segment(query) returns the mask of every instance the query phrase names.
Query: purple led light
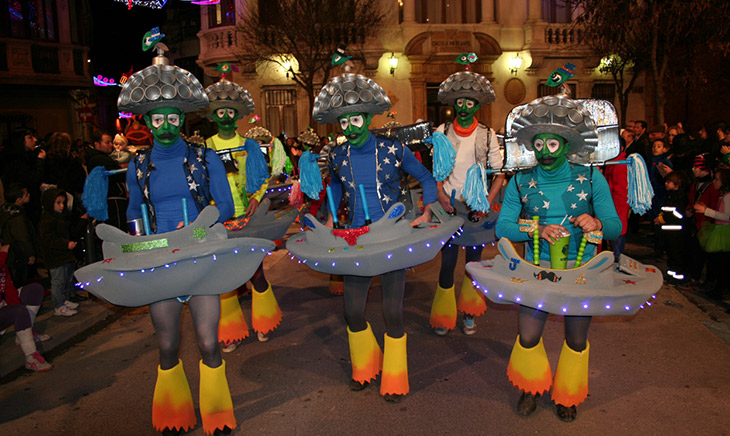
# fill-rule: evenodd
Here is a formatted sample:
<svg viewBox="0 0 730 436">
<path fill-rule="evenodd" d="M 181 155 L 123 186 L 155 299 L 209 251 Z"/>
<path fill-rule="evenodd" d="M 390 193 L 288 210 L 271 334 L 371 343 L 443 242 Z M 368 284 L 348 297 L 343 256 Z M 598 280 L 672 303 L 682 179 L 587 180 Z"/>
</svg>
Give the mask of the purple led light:
<svg viewBox="0 0 730 436">
<path fill-rule="evenodd" d="M 238 249 L 234 249 L 234 253 L 237 254 L 238 254 Z"/>
<path fill-rule="evenodd" d="M 360 265 L 360 263 L 359 262 L 355 262 L 355 265 L 359 267 Z"/>
<path fill-rule="evenodd" d="M 608 310 L 612 309 L 610 308 L 612 307 L 608 304 L 604 307 Z"/>
<path fill-rule="evenodd" d="M 563 307 L 562 310 L 563 313 L 567 312 L 567 307 Z"/>
<path fill-rule="evenodd" d="M 121 271 L 119 275 L 121 276 L 119 277 L 121 277 L 125 276 L 124 275 L 123 271 L 122 273 Z"/>
<path fill-rule="evenodd" d="M 521 298 L 520 297 L 516 297 L 516 302 L 521 302 Z"/>
<path fill-rule="evenodd" d="M 392 258 L 392 254 L 390 252 L 386 257 L 388 258 L 386 259 L 391 259 Z"/>
<path fill-rule="evenodd" d="M 584 303 L 583 306 L 584 309 L 588 309 L 589 307 L 590 306 L 586 303 Z"/>
<path fill-rule="evenodd" d="M 409 246 L 408 251 L 412 253 L 413 252 L 413 248 L 411 246 L 410 248 Z"/>
<path fill-rule="evenodd" d="M 430 243 L 426 243 L 426 247 L 430 248 Z"/>
<path fill-rule="evenodd" d="M 541 309 L 543 306 L 542 302 L 541 304 L 540 302 L 537 307 L 539 308 L 537 309 Z"/>
<path fill-rule="evenodd" d="M 171 266 L 168 264 L 163 265 L 166 267 L 164 268 L 168 268 Z"/>
<path fill-rule="evenodd" d="M 627 312 L 628 310 L 629 312 L 630 308 L 629 306 L 625 306 L 624 308 Z"/>
<path fill-rule="evenodd" d="M 336 263 L 337 262 L 332 262 L 332 267 L 335 267 Z"/>
<path fill-rule="evenodd" d="M 141 273 L 145 273 L 145 270 L 143 269 L 140 270 Z"/>
<path fill-rule="evenodd" d="M 498 293 L 498 298 L 500 298 L 500 300 L 503 296 L 503 295 L 501 292 L 499 295 Z"/>
</svg>

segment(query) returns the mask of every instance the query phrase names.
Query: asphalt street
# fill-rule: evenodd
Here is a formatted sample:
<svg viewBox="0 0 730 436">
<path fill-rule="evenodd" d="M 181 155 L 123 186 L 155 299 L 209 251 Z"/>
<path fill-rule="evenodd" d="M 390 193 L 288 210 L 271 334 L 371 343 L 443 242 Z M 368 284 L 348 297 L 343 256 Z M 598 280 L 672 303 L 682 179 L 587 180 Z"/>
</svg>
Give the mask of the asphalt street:
<svg viewBox="0 0 730 436">
<path fill-rule="evenodd" d="M 542 397 L 537 410 L 530 418 L 518 417 L 515 408 L 519 393 L 506 378 L 506 367 L 517 330 L 516 306 L 490 304 L 486 314 L 477 319 L 477 334 L 467 337 L 457 330 L 442 338 L 433 334 L 427 323 L 439 267 L 439 257 L 407 273 L 405 308 L 411 393 L 399 404 L 386 403 L 378 393 L 379 381 L 362 392 L 349 391 L 350 362 L 341 299 L 328 293 L 328 277 L 290 259 L 282 249 L 265 259 L 265 268 L 285 317 L 269 342 L 258 343 L 253 334 L 234 353 L 224 354 L 238 425 L 235 435 L 564 435 L 730 435 L 730 364 L 730 316 L 723 307 L 696 294 L 684 294 L 665 284 L 652 306 L 631 317 L 595 317 L 589 336 L 591 347 L 589 378 L 590 395 L 579 408 L 576 422 L 559 422 L 549 395 Z M 158 361 L 156 340 L 147 309 L 120 310 L 92 301 L 81 306 L 88 312 L 107 312 L 105 324 L 48 353 L 55 368 L 47 373 L 23 372 L 0 385 L 0 434 L 5 435 L 157 435 L 151 425 L 151 402 Z M 188 310 L 182 321 L 183 337 L 180 352 L 197 406 L 199 356 Z M 562 318 L 551 315 L 545 330 L 545 344 L 554 371 L 563 338 Z M 373 281 L 367 316 L 381 345 L 384 331 L 380 283 Z M 639 241 L 626 250 L 647 261 L 646 251 Z M 245 315 L 250 322 L 250 297 L 242 298 Z M 199 420 L 197 427 L 186 435 L 204 435 Z M 483 258 L 495 256 L 496 250 L 489 246 Z M 16 347 L 4 338 L 1 350 Z M 46 323 L 72 322 L 50 318 Z M 457 274 L 457 289 L 463 277 Z M 463 255 L 458 266 L 463 271 Z"/>
</svg>

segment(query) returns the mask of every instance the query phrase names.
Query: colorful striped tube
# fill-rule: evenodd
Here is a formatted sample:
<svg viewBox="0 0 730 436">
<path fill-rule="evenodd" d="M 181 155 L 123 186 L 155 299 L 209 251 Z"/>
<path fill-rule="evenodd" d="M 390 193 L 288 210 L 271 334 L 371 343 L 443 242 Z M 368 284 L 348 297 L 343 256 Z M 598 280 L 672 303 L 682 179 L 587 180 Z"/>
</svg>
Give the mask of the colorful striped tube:
<svg viewBox="0 0 730 436">
<path fill-rule="evenodd" d="M 152 419 L 154 428 L 160 432 L 167 428 L 171 430 L 178 429 L 186 431 L 196 426 L 196 417 L 191 393 L 181 360 L 180 360 L 177 365 L 170 369 L 162 370 L 158 365 L 158 374 L 153 397 Z"/>
<path fill-rule="evenodd" d="M 268 287 L 265 292 L 259 292 L 252 288 L 252 327 L 258 333 L 266 334 L 274 330 L 280 323 L 282 318 L 282 314 L 272 289 L 271 284 L 267 282 Z"/>
<path fill-rule="evenodd" d="M 536 346 L 528 349 L 523 347 L 520 343 L 518 335 L 511 354 L 507 370 L 507 374 L 508 378 L 513 385 L 524 392 L 532 394 L 541 394 L 549 390 L 552 384 L 552 374 L 542 338 Z"/>
<path fill-rule="evenodd" d="M 555 379 L 551 396 L 555 403 L 568 407 L 578 405 L 584 401 L 588 394 L 588 374 L 589 354 L 590 344 L 586 342 L 586 349 L 581 352 L 577 352 L 573 350 L 564 342 L 556 370 Z"/>
<path fill-rule="evenodd" d="M 409 388 L 407 358 L 407 333 L 400 338 L 392 338 L 386 334 L 385 337 L 384 349 L 383 372 L 381 379 L 381 387 L 380 391 L 381 395 L 405 395 L 409 393 Z"/>
<path fill-rule="evenodd" d="M 472 278 L 467 274 L 464 278 L 459 296 L 457 302 L 457 310 L 471 316 L 480 316 L 486 312 L 487 308 L 484 296 L 474 288 Z"/>
<path fill-rule="evenodd" d="M 246 339 L 249 335 L 249 327 L 244 317 L 238 298 L 237 291 L 233 291 L 220 295 L 221 309 L 218 332 L 218 340 L 226 345 Z"/>
<path fill-rule="evenodd" d="M 362 384 L 371 381 L 376 378 L 381 371 L 383 359 L 383 354 L 375 338 L 369 323 L 368 322 L 366 329 L 356 332 L 352 332 L 348 326 L 347 330 L 348 336 L 352 369 L 352 379 Z"/>
<path fill-rule="evenodd" d="M 211 368 L 204 364 L 201 359 L 199 366 L 200 370 L 200 406 L 201 418 L 204 432 L 209 435 L 214 433 L 218 429 L 222 430 L 226 427 L 233 429 L 237 426 L 233 410 L 232 400 L 225 372 L 226 364 L 224 360 L 218 368 Z"/>
<path fill-rule="evenodd" d="M 457 315 L 456 308 L 455 288 L 453 285 L 447 289 L 437 286 L 437 288 L 432 305 L 430 317 L 430 326 L 433 328 L 437 328 L 442 327 L 450 330 L 455 328 Z"/>
</svg>

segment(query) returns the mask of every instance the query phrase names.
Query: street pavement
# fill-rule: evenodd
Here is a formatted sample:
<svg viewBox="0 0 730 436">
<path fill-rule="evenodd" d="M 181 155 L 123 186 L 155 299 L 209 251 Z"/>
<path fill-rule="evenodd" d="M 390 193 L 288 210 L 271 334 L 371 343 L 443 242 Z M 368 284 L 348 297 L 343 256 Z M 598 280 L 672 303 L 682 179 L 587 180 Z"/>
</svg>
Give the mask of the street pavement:
<svg viewBox="0 0 730 436">
<path fill-rule="evenodd" d="M 439 258 L 408 272 L 404 305 L 411 392 L 399 405 L 385 402 L 379 394 L 379 380 L 362 392 L 349 391 L 350 364 L 341 297 L 328 294 L 328 277 L 290 259 L 285 250 L 276 250 L 263 264 L 285 317 L 269 342 L 259 343 L 252 334 L 234 353 L 224 354 L 238 426 L 235 435 L 539 435 L 730 435 L 730 376 L 730 316 L 723 305 L 704 299 L 700 293 L 684 294 L 665 284 L 653 304 L 632 317 L 595 317 L 590 332 L 590 394 L 572 423 L 559 422 L 548 394 L 541 398 L 535 414 L 525 419 L 514 411 L 520 393 L 506 379 L 506 367 L 517 330 L 517 306 L 489 304 L 488 312 L 477 320 L 477 334 L 467 337 L 456 329 L 443 338 L 433 334 L 427 323 L 438 273 Z M 0 386 L 0 435 L 155 435 L 151 422 L 151 402 L 158 361 L 156 338 L 146 309 L 118 309 L 95 301 L 83 303 L 80 316 L 67 319 L 47 316 L 38 325 L 53 334 L 64 324 L 70 336 L 46 351 L 55 367 L 48 373 L 11 372 Z M 181 355 L 197 407 L 199 353 L 187 308 L 183 315 Z M 551 315 L 545 329 L 545 345 L 554 371 L 563 338 L 562 318 Z M 384 331 L 379 279 L 372 284 L 367 316 L 381 345 Z M 627 252 L 644 261 L 648 260 L 647 238 L 641 235 L 628 245 Z M 3 356 L 17 347 L 7 333 L 0 344 Z M 245 315 L 250 322 L 250 295 L 242 298 Z M 200 422 L 187 435 L 204 435 Z M 488 246 L 483 258 L 494 257 L 496 249 Z M 82 323 L 79 317 L 86 312 L 89 318 Z M 88 326 L 68 327 L 74 321 Z M 457 290 L 463 277 L 457 274 Z M 463 271 L 463 257 L 457 269 Z"/>
</svg>

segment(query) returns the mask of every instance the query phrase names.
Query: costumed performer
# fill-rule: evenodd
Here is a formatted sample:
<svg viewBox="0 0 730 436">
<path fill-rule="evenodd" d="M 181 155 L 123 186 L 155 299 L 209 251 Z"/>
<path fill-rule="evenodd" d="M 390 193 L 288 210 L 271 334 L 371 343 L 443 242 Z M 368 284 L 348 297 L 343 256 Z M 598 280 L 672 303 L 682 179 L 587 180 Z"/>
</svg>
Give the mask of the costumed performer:
<svg viewBox="0 0 730 436">
<path fill-rule="evenodd" d="M 218 152 L 245 147 L 245 150 L 223 153 L 222 157 L 235 208 L 234 217 L 224 224 L 231 231 L 241 227 L 245 222 L 258 208 L 268 188 L 268 167 L 257 141 L 244 137 L 237 132 L 237 120 L 253 112 L 255 107 L 253 99 L 246 89 L 226 78 L 233 68 L 230 64 L 223 63 L 216 69 L 222 73 L 220 81 L 206 88 L 206 93 L 210 102 L 207 109 L 208 117 L 218 125 L 218 133 L 206 140 L 206 145 Z M 252 285 L 252 312 L 251 323 L 259 341 L 264 342 L 268 340 L 271 333 L 281 321 L 282 315 L 271 286 L 265 276 L 262 262 L 250 281 Z M 219 327 L 219 341 L 224 344 L 223 352 L 232 352 L 249 334 L 249 328 L 243 315 L 236 290 L 221 295 L 221 317 Z"/>
<path fill-rule="evenodd" d="M 496 240 L 493 225 L 487 229 L 486 212 L 468 207 L 462 193 L 465 187 L 481 184 L 482 180 L 470 180 L 483 177 L 479 168 L 501 169 L 503 160 L 495 130 L 478 121 L 476 115 L 481 106 L 495 101 L 495 96 L 491 83 L 482 75 L 469 71 L 469 64 L 476 61 L 476 54 L 462 54 L 456 61 L 467 66 L 467 70 L 452 74 L 440 84 L 438 98 L 441 103 L 453 106 L 457 120 L 440 125 L 436 130 L 447 138 L 455 152 L 449 163 L 452 171 L 434 171 L 438 186 L 438 200 L 445 211 L 462 216 L 465 222 L 483 222 L 479 227 L 465 226 L 463 232 L 470 232 L 469 239 L 457 237 L 448 241 L 441 251 L 441 265 L 438 284 L 431 309 L 430 324 L 436 334 L 442 336 L 456 327 L 457 311 L 464 313 L 462 330 L 467 336 L 476 333 L 474 317 L 482 315 L 487 308 L 484 296 L 474 288 L 471 277 L 466 272 L 457 301 L 455 294 L 454 274 L 461 245 L 465 250 L 466 262 L 480 261 L 484 244 Z M 493 179 L 487 197 L 488 205 L 495 209 L 494 203 L 504 183 L 505 174 L 497 174 Z M 495 212 L 490 215 L 492 223 L 496 220 Z"/>
<path fill-rule="evenodd" d="M 365 76 L 348 73 L 346 67 L 346 73 L 331 79 L 316 99 L 313 114 L 314 120 L 319 122 L 338 123 L 347 139 L 342 145 L 333 149 L 330 155 L 331 192 L 335 213 L 344 193 L 348 205 L 350 229 L 366 226 L 366 212 L 374 223 L 407 192 L 401 185 L 402 171 L 419 180 L 423 187 L 424 213 L 412 222 L 412 226 L 431 221 L 429 204 L 436 201 L 436 183 L 427 169 L 417 160 L 409 149 L 399 142 L 375 136 L 368 130 L 373 115 L 382 113 L 390 108 L 390 101 L 381 86 Z M 403 320 L 403 304 L 406 270 L 398 269 L 381 275 L 383 295 L 383 309 L 386 327 L 384 354 L 381 350 L 365 315 L 368 292 L 372 277 L 344 275 L 344 308 L 349 340 L 352 369 L 351 390 L 363 390 L 383 370 L 380 393 L 390 402 L 399 402 L 409 391 L 407 368 L 406 335 Z M 363 186 L 367 212 L 363 208 L 358 186 Z M 328 225 L 334 220 L 330 214 Z"/>
<path fill-rule="evenodd" d="M 564 95 L 540 98 L 527 105 L 506 132 L 529 150 L 534 151 L 538 166 L 517 174 L 509 182 L 496 228 L 497 236 L 528 243 L 525 250 L 527 260 L 531 260 L 536 251 L 534 233 L 520 231 L 519 219 L 539 216 L 539 258 L 545 260 L 550 260 L 550 247 L 566 235 L 571 235 L 566 259 L 576 260 L 583 234 L 602 230 L 604 239 L 613 240 L 620 235 L 622 225 L 614 207 L 609 187 L 603 175 L 592 167 L 575 165 L 568 160 L 569 156 L 585 155 L 591 151 L 587 143 L 595 145 L 598 141 L 596 123 L 580 103 Z M 552 387 L 552 399 L 556 403 L 557 415 L 562 421 L 573 421 L 577 415 L 576 406 L 584 401 L 588 393 L 588 360 L 590 348 L 587 338 L 591 316 L 565 316 L 565 337 L 554 380 L 542 340 L 542 333 L 548 316 L 547 312 L 520 304 L 519 310 L 519 333 L 511 354 L 507 372 L 509 380 L 523 392 L 518 404 L 518 412 L 525 417 L 535 411 L 538 398 Z M 595 247 L 583 247 L 585 259 L 594 256 Z"/>
<path fill-rule="evenodd" d="M 179 135 L 186 113 L 206 108 L 209 100 L 198 80 L 186 70 L 170 65 L 164 54 L 167 47 L 158 42 L 156 46 L 158 53 L 152 65 L 132 75 L 121 91 L 118 103 L 119 110 L 141 115 L 154 137 L 152 151 L 141 152 L 130 164 L 127 173 L 129 196 L 128 221 L 142 219 L 141 205 L 146 205 L 151 232 L 157 234 L 174 231 L 181 226 L 186 213 L 192 222 L 213 199 L 220 213 L 219 222 L 233 216 L 233 203 L 223 164 L 214 151 L 185 141 Z M 204 432 L 208 434 L 226 434 L 236 426 L 232 402 L 218 340 L 218 322 L 220 314 L 220 299 L 218 295 L 191 295 L 151 303 L 149 307 L 159 346 L 160 362 L 153 400 L 152 418 L 155 429 L 165 434 L 179 434 L 195 426 L 196 418 L 191 393 L 178 351 L 182 310 L 185 302 L 189 304 L 199 349 L 202 357 L 200 364 L 200 409 Z M 186 200 L 188 210 L 184 210 L 182 198 Z"/>
</svg>

